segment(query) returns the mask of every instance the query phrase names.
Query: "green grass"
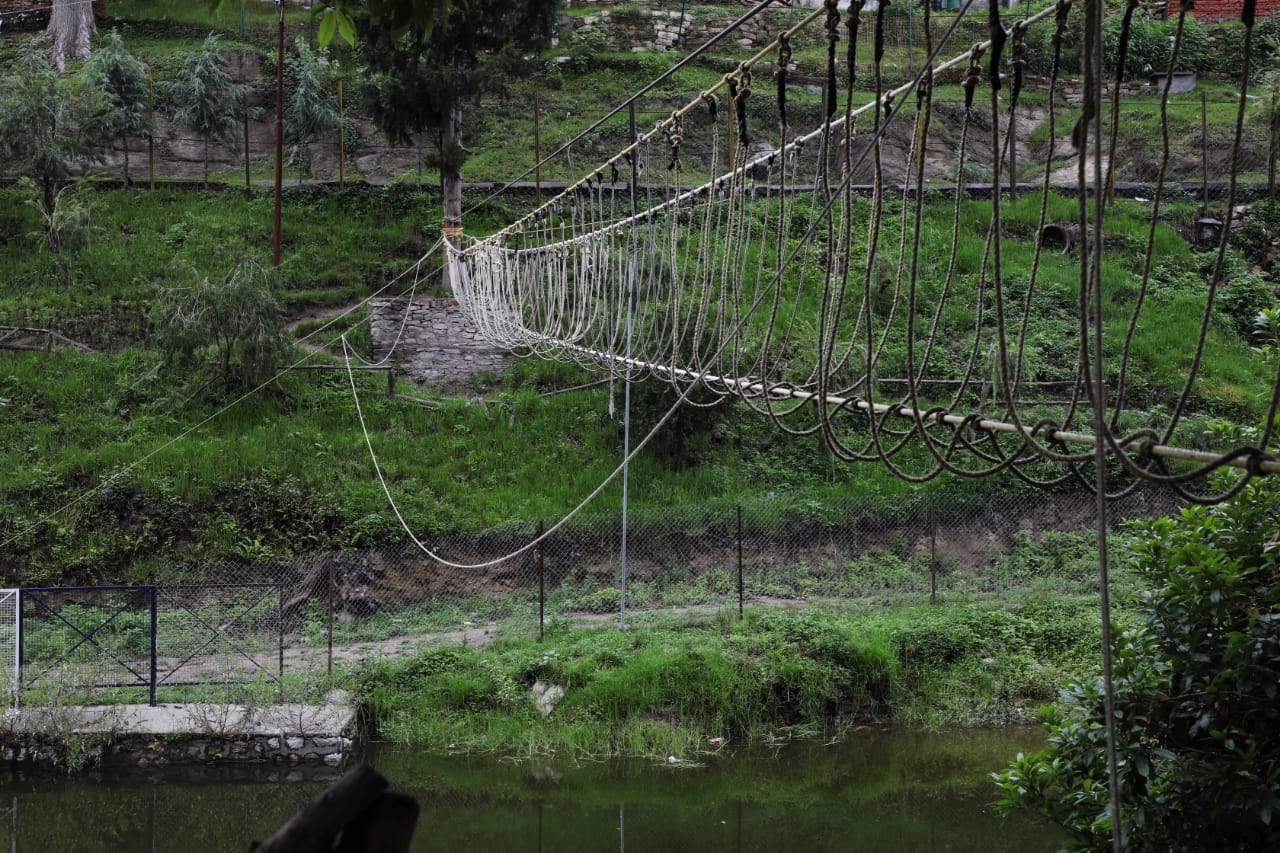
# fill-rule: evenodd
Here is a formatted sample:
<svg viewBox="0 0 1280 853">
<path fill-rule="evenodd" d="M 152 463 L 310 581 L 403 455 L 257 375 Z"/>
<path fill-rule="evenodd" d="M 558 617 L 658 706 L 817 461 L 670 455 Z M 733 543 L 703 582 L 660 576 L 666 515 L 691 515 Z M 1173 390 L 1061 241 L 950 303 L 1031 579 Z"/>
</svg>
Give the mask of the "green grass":
<svg viewBox="0 0 1280 853">
<path fill-rule="evenodd" d="M 784 611 L 754 607 L 742 623 L 723 615 L 709 622 L 674 627 L 640 619 L 628 631 L 555 629 L 542 644 L 526 639 L 500 640 L 482 648 L 440 647 L 410 659 L 382 663 L 356 675 L 355 692 L 381 734 L 432 751 L 486 751 L 588 755 L 692 756 L 712 748 L 711 737 L 737 741 L 836 734 L 854 723 L 895 719 L 932 724 L 994 724 L 1020 718 L 1024 710 L 1052 697 L 1069 676 L 1086 671 L 1096 646 L 1096 601 L 1045 598 L 1003 608 L 978 606 Z M 549 717 L 535 710 L 527 692 L 536 681 L 563 686 L 566 694 Z"/>
<path fill-rule="evenodd" d="M 172 444 L 167 443 L 217 411 L 229 396 L 201 394 L 191 378 L 156 368 L 159 356 L 147 349 L 149 308 L 157 289 L 204 277 L 221 278 L 240 255 L 262 253 L 269 226 L 269 197 L 233 191 L 108 191 L 91 195 L 99 236 L 71 262 L 75 284 L 68 290 L 50 281 L 49 260 L 20 237 L 34 225 L 16 190 L 0 190 L 0 230 L 12 237 L 0 249 L 0 318 L 14 325 L 50 326 L 111 354 L 6 354 L 0 381 L 0 499 L 5 509 L 0 536 L 22 535 L 5 549 L 24 580 L 142 578 L 173 555 L 198 560 L 264 554 L 289 555 L 390 541 L 402 535 L 371 472 L 344 374 L 292 374 Z M 621 425 L 608 417 L 609 388 L 542 399 L 537 391 L 583 381 L 576 369 L 522 362 L 504 378 L 476 380 L 496 402 L 486 409 L 453 399 L 432 410 L 386 398 L 384 376 L 359 375 L 369 428 L 394 492 L 412 528 L 429 535 L 560 516 L 614 469 Z M 278 294 L 290 317 L 353 303 L 374 291 L 421 253 L 438 226 L 432 197 L 407 190 L 364 189 L 341 192 L 307 189 L 286 193 L 285 249 Z M 698 431 L 689 466 L 663 442 L 632 465 L 632 500 L 637 508 L 723 503 L 781 489 L 804 497 L 816 507 L 851 493 L 904 494 L 912 488 L 871 466 L 843 466 L 735 408 L 713 426 Z M 1199 270 L 1209 262 L 1177 236 L 1176 221 L 1157 229 L 1158 274 L 1143 322 L 1131 352 L 1129 402 L 1159 424 L 1191 358 L 1203 295 Z M 1237 318 L 1218 313 L 1211 322 L 1202 374 L 1190 404 L 1197 416 L 1257 417 L 1267 385 L 1266 368 L 1248 348 Z M 1058 379 L 1074 375 L 1078 260 L 1050 253 L 1043 258 L 1028 334 L 1027 379 Z M 989 341 L 974 345 L 973 294 L 982 256 L 984 202 L 965 202 L 953 302 L 943 314 L 933 376 L 961 377 L 973 352 L 979 376 L 992 374 Z M 1121 201 L 1109 217 L 1110 254 L 1104 273 L 1110 364 L 1133 304 L 1146 236 L 1143 205 Z M 1019 322 L 1039 201 L 1029 195 L 1006 207 L 1005 280 L 1015 323 Z M 147 454 L 154 454 L 125 480 L 53 519 L 30 525 Z M 940 288 L 946 257 L 925 258 L 918 311 L 927 321 Z M 881 362 L 882 376 L 905 370 L 904 315 L 899 311 Z M 649 393 L 636 408 L 638 431 L 665 410 L 670 400 Z M 937 237 L 949 228 L 950 204 L 926 207 L 924 231 Z M 500 225 L 517 211 L 494 205 L 472 218 L 477 232 Z M 326 343 L 346 328 L 361 348 L 369 345 L 357 317 L 323 334 Z M 1073 200 L 1052 198 L 1050 218 L 1069 221 L 1076 213 Z M 620 492 L 614 486 L 596 504 L 601 512 L 617 508 Z M 898 458 L 910 471 L 929 459 L 911 449 Z M 1200 421 L 1189 422 L 1179 440 L 1199 441 Z M 809 289 L 799 308 L 812 315 L 818 297 Z M 843 437 L 857 442 L 862 427 L 852 422 Z M 898 216 L 891 205 L 885 227 L 893 234 Z M 956 483 L 935 481 L 932 487 L 954 491 Z M 316 330 L 319 321 L 309 321 L 296 334 Z"/>
</svg>

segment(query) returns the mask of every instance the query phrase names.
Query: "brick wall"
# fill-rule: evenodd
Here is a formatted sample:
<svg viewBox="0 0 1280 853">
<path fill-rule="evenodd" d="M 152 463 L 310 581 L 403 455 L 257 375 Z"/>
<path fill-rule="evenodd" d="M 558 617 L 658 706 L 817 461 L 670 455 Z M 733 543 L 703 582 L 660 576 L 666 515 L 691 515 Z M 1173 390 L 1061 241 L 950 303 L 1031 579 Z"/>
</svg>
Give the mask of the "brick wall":
<svg viewBox="0 0 1280 853">
<path fill-rule="evenodd" d="M 1202 23 L 1229 20 L 1239 20 L 1243 7 L 1243 0 L 1196 0 L 1193 14 L 1196 20 Z M 1257 0 L 1257 14 L 1259 18 L 1273 14 L 1280 10 L 1280 0 Z M 1168 4 L 1168 15 L 1170 19 L 1176 18 L 1181 4 L 1177 0 L 1171 0 Z"/>
</svg>

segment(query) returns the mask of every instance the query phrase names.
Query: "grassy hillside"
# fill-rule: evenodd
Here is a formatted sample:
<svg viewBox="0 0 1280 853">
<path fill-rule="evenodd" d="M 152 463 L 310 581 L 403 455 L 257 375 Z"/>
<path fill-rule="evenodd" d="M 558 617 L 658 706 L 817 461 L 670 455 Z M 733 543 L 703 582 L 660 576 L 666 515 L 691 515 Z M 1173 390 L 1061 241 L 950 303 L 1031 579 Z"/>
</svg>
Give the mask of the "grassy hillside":
<svg viewBox="0 0 1280 853">
<path fill-rule="evenodd" d="M 263 190 L 96 190 L 90 182 L 80 191 L 93 212 L 89 245 L 65 256 L 72 285 L 59 285 L 49 253 L 29 236 L 41 223 L 18 188 L 0 188 L 0 324 L 53 328 L 99 352 L 0 353 L 0 543 L 0 571 L 6 583 L 141 578 L 164 560 L 287 554 L 368 544 L 401 536 L 371 471 L 344 374 L 295 372 L 226 410 L 236 393 L 204 389 L 193 376 L 159 366 L 149 313 L 160 288 L 224 278 L 240 258 L 269 256 L 272 202 Z M 458 396 L 430 408 L 384 397 L 382 376 L 362 373 L 358 378 L 376 445 L 410 524 L 427 534 L 470 529 L 514 519 L 554 518 L 575 504 L 611 471 L 621 455 L 621 423 L 610 415 L 609 387 L 549 397 L 539 393 L 590 379 L 565 366 L 523 363 L 506 376 L 479 379 L 473 392 L 489 398 L 484 406 Z M 439 231 L 438 198 L 411 185 L 382 188 L 292 188 L 284 196 L 284 258 L 275 292 L 298 335 L 315 329 L 325 312 L 349 306 L 380 289 L 433 243 Z M 713 418 L 691 418 L 678 434 L 689 446 L 660 442 L 632 470 L 632 497 L 640 506 L 735 500 L 772 491 L 897 494 L 910 489 L 874 467 L 836 466 L 811 440 L 791 440 L 735 408 Z M 529 99 L 535 86 L 543 95 L 543 138 L 548 150 L 670 65 L 672 55 L 575 55 L 541 80 L 515 81 L 496 106 L 478 110 L 467 134 L 479 150 L 466 167 L 469 180 L 510 178 L 532 163 Z M 1244 222 L 1210 337 L 1192 418 L 1178 440 L 1197 442 L 1207 419 L 1256 419 L 1268 375 L 1246 340 L 1253 312 L 1277 299 L 1270 268 L 1280 216 L 1261 206 Z M 1130 393 L 1144 423 L 1160 423 L 1191 357 L 1209 260 L 1182 239 L 1198 214 L 1190 199 L 1174 198 L 1157 233 L 1152 303 L 1135 339 Z M 1074 376 L 1078 260 L 1072 255 L 1045 255 L 1032 308 L 1028 379 L 1060 379 Z M 956 268 L 964 294 L 942 318 L 943 351 L 936 376 L 960 376 L 974 344 L 973 312 L 989 210 L 981 201 L 964 204 Z M 1106 286 L 1108 345 L 1114 347 L 1135 297 L 1149 207 L 1120 201 L 1109 221 Z M 195 13 L 161 17 L 157 10 L 177 5 L 120 0 L 111 12 L 126 20 L 126 43 L 161 72 L 174 69 L 173 51 L 195 45 L 206 27 Z M 1028 194 L 1006 210 L 1005 268 L 1012 300 L 1024 295 L 1040 201 Z M 688 68 L 645 102 L 639 120 L 648 125 L 726 71 L 724 56 Z M 617 148 L 626 133 L 623 115 L 599 137 L 548 168 L 546 177 L 578 177 L 583 164 Z M 532 199 L 506 195 L 468 214 L 468 231 L 485 234 L 522 213 Z M 923 259 L 922 303 L 937 296 L 949 257 L 942 252 Z M 951 203 L 930 204 L 923 230 L 936 246 L 950 233 Z M 669 404 L 660 391 L 643 390 L 638 401 L 640 430 Z M 791 102 L 796 125 L 812 124 L 819 96 L 798 89 Z M 258 4 L 253 4 L 244 47 L 268 55 Z M 320 339 L 348 329 L 358 347 L 369 346 L 359 310 Z M 752 99 L 752 124 L 764 127 L 775 121 L 771 96 Z M 906 348 L 891 341 L 881 366 L 885 377 L 903 369 Z M 1074 220 L 1075 201 L 1053 197 L 1050 219 Z M 807 50 L 801 71 L 820 74 L 821 51 Z M 884 233 L 895 234 L 902 212 L 890 204 Z M 101 491 L 89 491 L 128 466 L 130 472 Z M 991 488 L 938 480 L 930 488 Z M 4 59 L 13 55 L 19 35 L 0 44 Z M 238 38 L 238 16 L 217 25 Z M 940 87 L 940 98 L 959 99 L 959 87 Z M 616 487 L 600 498 L 605 508 L 619 501 Z"/>
<path fill-rule="evenodd" d="M 50 325 L 105 352 L 0 353 L 0 539 L 19 537 L 0 552 L 0 564 L 10 580 L 137 578 L 165 559 L 296 553 L 376 542 L 401 535 L 371 470 L 344 373 L 294 373 L 219 414 L 233 393 L 202 391 L 191 376 L 156 368 L 161 356 L 149 348 L 148 308 L 158 287 L 223 274 L 239 255 L 261 251 L 268 201 L 235 193 L 114 191 L 93 194 L 99 236 L 74 262 L 75 284 L 67 290 L 47 279 L 48 258 L 30 251 L 20 234 L 32 224 L 14 191 L 0 192 L 0 220 L 7 236 L 0 252 L 0 322 Z M 609 393 L 620 408 L 620 386 L 542 398 L 539 392 L 589 379 L 564 365 L 522 363 L 504 377 L 481 379 L 474 390 L 490 399 L 483 407 L 459 396 L 431 409 L 385 396 L 385 377 L 362 373 L 357 378 L 376 446 L 411 525 L 430 533 L 476 528 L 514 519 L 552 518 L 571 507 L 609 473 L 621 456 L 621 422 L 609 416 Z M 436 217 L 432 200 L 408 191 L 369 190 L 333 195 L 307 190 L 289 195 L 286 257 L 277 291 L 292 317 L 363 298 L 422 250 Z M 632 497 L 641 506 L 732 500 L 772 491 L 896 493 L 909 489 L 872 466 L 837 466 L 810 440 L 790 439 L 732 407 L 700 428 L 698 417 L 685 425 L 693 444 L 679 449 L 661 441 L 632 468 Z M 1157 421 L 1180 377 L 1196 324 L 1199 276 L 1192 271 L 1207 262 L 1169 228 L 1160 229 L 1159 321 L 1143 325 L 1135 344 L 1134 394 Z M 1249 350 L 1236 318 L 1225 312 L 1213 327 L 1201 396 L 1193 402 L 1203 416 L 1256 416 L 1266 368 Z M 1069 257 L 1047 257 L 1032 327 L 1034 375 L 1059 379 L 1073 370 L 1075 261 Z M 1143 209 L 1125 204 L 1111 221 L 1117 234 L 1106 274 L 1114 324 L 1132 300 Z M 964 211 L 970 231 L 957 260 L 962 274 L 972 276 L 980 263 L 981 202 Z M 941 363 L 960 365 L 972 336 L 970 314 L 961 307 L 943 324 L 955 352 Z M 638 431 L 654 421 L 669 399 L 647 386 L 637 398 Z M 1005 256 L 1011 283 L 1030 264 L 1030 241 L 1010 240 Z M 1035 200 L 1023 199 L 1010 215 L 1015 232 L 1035 219 Z M 80 501 L 92 486 L 144 457 L 146 461 L 106 489 Z M 942 227 L 950 207 L 930 207 L 930 227 Z M 496 207 L 485 214 L 494 225 L 513 213 Z M 31 528 L 33 522 L 69 502 L 72 508 Z M 1182 439 L 1194 441 L 1203 424 L 1193 420 Z M 900 344 L 887 350 L 888 366 L 903 356 Z M 616 487 L 601 498 L 607 508 L 619 500 Z M 353 339 L 359 345 L 364 327 L 356 316 Z M 933 488 L 965 488 L 953 482 L 936 481 Z M 1064 217 L 1073 203 L 1056 199 Z"/>
</svg>

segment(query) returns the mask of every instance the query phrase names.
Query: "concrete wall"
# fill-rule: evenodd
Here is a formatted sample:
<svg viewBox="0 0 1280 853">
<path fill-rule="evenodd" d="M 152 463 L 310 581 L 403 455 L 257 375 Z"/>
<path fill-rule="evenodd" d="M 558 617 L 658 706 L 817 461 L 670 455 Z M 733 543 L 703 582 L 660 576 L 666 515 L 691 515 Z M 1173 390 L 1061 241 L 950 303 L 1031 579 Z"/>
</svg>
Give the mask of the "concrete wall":
<svg viewBox="0 0 1280 853">
<path fill-rule="evenodd" d="M 483 341 L 474 325 L 470 323 L 452 298 L 415 299 L 411 304 L 403 298 L 371 300 L 368 306 L 375 358 L 382 360 L 395 345 L 393 360 L 410 376 L 416 380 L 445 387 L 465 384 L 478 373 L 499 373 L 515 362 L 514 356 Z M 402 322 L 405 322 L 403 335 L 397 344 Z M 405 323 L 406 309 L 410 315 Z"/>
</svg>

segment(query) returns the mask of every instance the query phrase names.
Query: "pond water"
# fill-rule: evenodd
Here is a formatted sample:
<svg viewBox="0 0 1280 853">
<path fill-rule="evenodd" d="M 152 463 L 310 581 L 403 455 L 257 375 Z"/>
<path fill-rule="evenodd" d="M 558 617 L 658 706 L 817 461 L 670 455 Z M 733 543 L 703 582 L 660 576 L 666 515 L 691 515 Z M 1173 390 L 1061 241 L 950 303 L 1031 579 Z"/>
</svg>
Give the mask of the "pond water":
<svg viewBox="0 0 1280 853">
<path fill-rule="evenodd" d="M 888 733 L 872 729 L 853 732 L 841 744 L 789 743 L 776 749 L 761 747 L 710 757 L 700 767 L 651 761 L 589 762 L 424 756 L 404 747 L 371 744 L 362 757 L 391 780 L 394 788 L 416 796 L 422 808 L 413 850 L 426 851 L 851 851 L 1048 851 L 1057 849 L 1063 838 L 1046 825 L 1027 819 L 1002 822 L 988 806 L 995 793 L 987 774 L 1003 766 L 1014 753 L 1039 748 L 1039 730 Z M 0 848 L 27 851 L 247 851 L 251 840 L 264 838 L 335 779 L 339 772 L 326 768 L 221 767 L 94 771 L 70 777 L 44 771 L 0 775 Z"/>
</svg>

